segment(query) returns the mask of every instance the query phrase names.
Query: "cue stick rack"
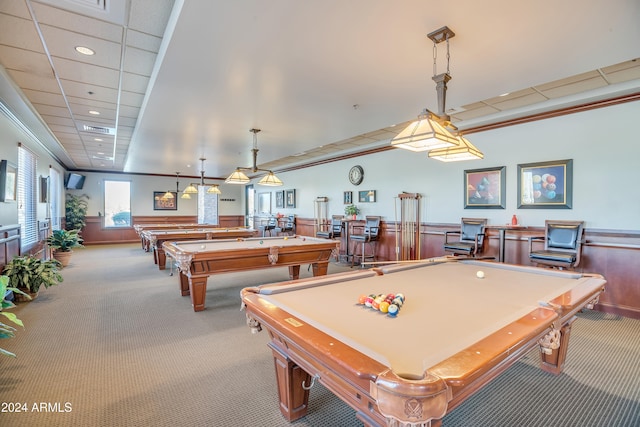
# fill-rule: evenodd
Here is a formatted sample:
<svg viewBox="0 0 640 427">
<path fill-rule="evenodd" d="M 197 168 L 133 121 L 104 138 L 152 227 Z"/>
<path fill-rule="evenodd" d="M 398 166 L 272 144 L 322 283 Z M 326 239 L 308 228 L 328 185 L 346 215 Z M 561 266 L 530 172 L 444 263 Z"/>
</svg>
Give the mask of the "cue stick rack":
<svg viewBox="0 0 640 427">
<path fill-rule="evenodd" d="M 326 231 L 330 225 L 330 221 L 328 213 L 328 197 L 317 197 L 314 201 L 314 237 L 318 231 Z"/>
<path fill-rule="evenodd" d="M 421 195 L 417 193 L 410 193 L 404 192 L 395 197 L 396 215 L 396 225 L 395 229 L 396 239 L 396 261 L 421 260 L 420 223 L 420 211 Z M 400 206 L 400 222 L 398 225 L 397 214 L 397 202 Z"/>
</svg>

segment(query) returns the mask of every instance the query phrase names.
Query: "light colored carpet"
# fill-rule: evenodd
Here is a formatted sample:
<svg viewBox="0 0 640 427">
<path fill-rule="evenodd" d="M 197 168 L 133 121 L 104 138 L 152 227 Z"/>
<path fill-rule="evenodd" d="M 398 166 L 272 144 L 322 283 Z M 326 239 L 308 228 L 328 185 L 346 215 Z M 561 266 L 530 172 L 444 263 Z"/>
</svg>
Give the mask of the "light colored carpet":
<svg viewBox="0 0 640 427">
<path fill-rule="evenodd" d="M 268 333 L 251 334 L 240 309 L 239 291 L 245 286 L 288 280 L 287 268 L 214 276 L 209 279 L 206 311 L 193 313 L 189 298 L 180 296 L 177 276 L 158 270 L 149 253 L 144 253 L 137 244 L 89 247 L 76 251 L 69 267 L 63 270 L 65 281 L 59 286 L 43 290 L 37 299 L 14 310 L 27 325 L 14 339 L 1 341 L 3 347 L 18 354 L 18 359 L 0 358 L 0 401 L 9 409 L 8 403 L 26 403 L 26 413 L 0 413 L 0 427 L 45 426 L 329 426 L 360 426 L 353 411 L 319 384 L 311 392 L 309 414 L 303 419 L 289 425 L 280 414 L 271 352 L 267 347 Z M 582 314 L 574 325 L 565 372 L 556 378 L 537 369 L 538 354 L 532 353 L 443 419 L 445 426 L 640 426 L 640 321 L 593 312 Z M 330 273 L 350 269 L 331 263 Z M 311 275 L 304 266 L 301 273 L 304 277 Z"/>
</svg>

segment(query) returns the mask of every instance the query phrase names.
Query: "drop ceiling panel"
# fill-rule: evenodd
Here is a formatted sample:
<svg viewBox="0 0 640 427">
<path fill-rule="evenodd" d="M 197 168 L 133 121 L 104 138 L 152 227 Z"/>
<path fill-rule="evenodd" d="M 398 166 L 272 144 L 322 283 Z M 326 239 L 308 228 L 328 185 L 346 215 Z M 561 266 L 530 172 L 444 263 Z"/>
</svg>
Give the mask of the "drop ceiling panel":
<svg viewBox="0 0 640 427">
<path fill-rule="evenodd" d="M 123 70 L 132 73 L 147 76 L 151 75 L 157 54 L 132 47 L 128 47 L 125 52 L 124 65 Z"/>
<path fill-rule="evenodd" d="M 62 85 L 65 93 L 68 96 L 83 98 L 89 98 L 108 103 L 117 103 L 117 90 L 115 89 L 99 86 L 92 84 L 82 83 L 75 81 L 65 80 L 61 80 Z M 89 96 L 89 92 L 93 92 L 93 94 Z"/>
<path fill-rule="evenodd" d="M 56 93 L 60 91 L 56 81 L 53 77 L 45 77 L 14 70 L 7 70 L 14 81 L 21 87 L 25 89 L 29 89 L 38 91 L 42 91 Z"/>
<path fill-rule="evenodd" d="M 36 2 L 32 2 L 34 11 L 38 20 L 43 26 L 58 27 L 64 30 L 79 34 L 94 34 L 102 39 L 120 44 L 122 37 L 122 29 L 119 25 L 115 25 L 105 21 L 89 17 L 76 13 L 42 4 Z"/>
<path fill-rule="evenodd" d="M 63 97 L 60 93 L 41 92 L 30 90 L 25 90 L 24 92 L 33 104 L 40 104 L 49 105 L 53 106 L 66 108 L 66 104 Z"/>
<path fill-rule="evenodd" d="M 77 61 L 73 61 L 62 58 L 57 58 L 53 58 L 54 65 L 59 75 L 62 79 L 88 83 L 110 88 L 117 89 L 119 82 L 119 71 L 115 69 L 98 66 L 92 64 L 82 63 Z"/>
<path fill-rule="evenodd" d="M 42 31 L 43 35 L 47 41 L 47 46 L 51 55 L 57 57 L 69 59 L 92 64 L 99 66 L 119 69 L 121 54 L 120 44 L 94 37 L 91 37 L 57 28 L 48 26 L 42 26 Z M 88 47 L 95 51 L 96 55 L 83 55 L 75 51 L 75 46 L 83 46 Z"/>
<path fill-rule="evenodd" d="M 37 52 L 24 50 L 0 45 L 0 63 L 7 69 L 24 72 L 47 77 L 53 76 L 50 64 L 45 54 Z"/>
<path fill-rule="evenodd" d="M 68 109 L 64 107 L 59 107 L 48 105 L 38 104 L 34 104 L 34 106 L 41 115 L 55 116 L 60 117 L 67 118 L 71 118 L 70 114 Z"/>
<path fill-rule="evenodd" d="M 122 89 L 126 91 L 144 94 L 146 90 L 149 83 L 149 77 L 136 74 L 128 73 L 123 73 L 122 85 Z"/>
<path fill-rule="evenodd" d="M 546 101 L 548 98 L 536 92 L 534 92 L 527 95 L 504 100 L 503 102 L 496 102 L 492 104 L 492 107 L 496 108 L 502 111 L 513 109 L 520 108 L 541 102 Z"/>
<path fill-rule="evenodd" d="M 33 23 L 29 20 L 7 15 L 0 15 L 0 28 L 3 28 L 0 32 L 0 44 L 37 52 L 44 53 L 44 51 L 37 32 Z"/>
<path fill-rule="evenodd" d="M 607 86 L 606 80 L 599 76 L 583 80 L 579 80 L 565 85 L 552 87 L 545 89 L 539 88 L 544 95 L 552 99 L 576 94 L 599 88 Z"/>
</svg>

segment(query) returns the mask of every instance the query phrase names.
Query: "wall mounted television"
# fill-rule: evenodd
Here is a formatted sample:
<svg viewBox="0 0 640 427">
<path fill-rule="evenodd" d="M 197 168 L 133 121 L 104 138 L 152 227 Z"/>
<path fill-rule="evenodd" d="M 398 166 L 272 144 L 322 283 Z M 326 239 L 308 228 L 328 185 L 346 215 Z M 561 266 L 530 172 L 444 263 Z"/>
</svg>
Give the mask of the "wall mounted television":
<svg viewBox="0 0 640 427">
<path fill-rule="evenodd" d="M 68 189 L 82 189 L 84 184 L 85 178 L 85 176 L 80 174 L 74 173 L 70 173 L 66 176 L 65 183 L 65 188 Z"/>
</svg>

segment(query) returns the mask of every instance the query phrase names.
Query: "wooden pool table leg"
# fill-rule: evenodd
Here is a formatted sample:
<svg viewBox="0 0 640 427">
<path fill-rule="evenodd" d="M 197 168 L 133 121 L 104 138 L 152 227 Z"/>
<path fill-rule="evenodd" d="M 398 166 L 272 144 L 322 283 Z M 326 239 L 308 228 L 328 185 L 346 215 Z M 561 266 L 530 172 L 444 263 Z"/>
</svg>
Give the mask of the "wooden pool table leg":
<svg viewBox="0 0 640 427">
<path fill-rule="evenodd" d="M 321 263 L 313 263 L 312 266 L 313 276 L 315 277 L 327 275 L 328 269 L 328 262 L 325 262 Z"/>
<path fill-rule="evenodd" d="M 299 278 L 300 269 L 300 265 L 294 265 L 288 267 L 290 280 L 298 280 Z"/>
<path fill-rule="evenodd" d="M 576 319 L 575 315 L 564 324 L 560 330 L 560 343 L 558 348 L 553 350 L 551 354 L 547 354 L 543 351 L 541 351 L 541 369 L 554 375 L 558 375 L 562 372 L 566 358 L 569 340 L 572 324 Z"/>
<path fill-rule="evenodd" d="M 303 417 L 307 414 L 308 407 L 309 391 L 303 388 L 303 383 L 309 385 L 311 382 L 311 376 L 278 349 L 272 342 L 268 344 L 272 350 L 277 381 L 279 399 L 281 412 L 287 421 L 291 422 Z"/>
<path fill-rule="evenodd" d="M 189 277 L 188 282 L 189 286 L 189 290 L 193 307 L 196 312 L 205 310 L 206 288 L 208 276 L 198 276 L 196 277 Z"/>
<path fill-rule="evenodd" d="M 159 248 L 158 248 L 153 252 L 158 255 L 157 256 L 157 262 L 159 270 L 163 270 L 165 269 L 166 261 L 166 255 L 163 249 Z"/>
</svg>

